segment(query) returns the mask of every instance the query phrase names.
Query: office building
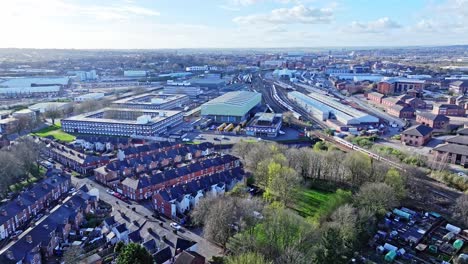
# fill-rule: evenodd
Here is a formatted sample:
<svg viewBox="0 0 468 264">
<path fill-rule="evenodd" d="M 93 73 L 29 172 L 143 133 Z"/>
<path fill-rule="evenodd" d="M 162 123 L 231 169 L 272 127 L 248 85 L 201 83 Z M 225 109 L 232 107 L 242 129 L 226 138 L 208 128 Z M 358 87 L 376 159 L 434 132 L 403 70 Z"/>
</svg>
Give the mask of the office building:
<svg viewBox="0 0 468 264">
<path fill-rule="evenodd" d="M 163 109 L 168 110 L 182 107 L 188 104 L 190 100 L 188 96 L 183 94 L 172 94 L 150 93 L 142 94 L 126 98 L 115 101 L 110 106 L 118 108 L 141 109 Z"/>
<path fill-rule="evenodd" d="M 165 132 L 172 127 L 182 123 L 183 115 L 182 111 L 158 110 L 146 110 L 122 108 L 105 108 L 100 110 L 71 117 L 62 120 L 61 122 L 63 131 L 70 133 L 102 135 L 145 137 L 156 137 Z"/>
<path fill-rule="evenodd" d="M 260 136 L 275 137 L 277 136 L 282 124 L 282 114 L 268 113 L 257 113 L 247 125 L 246 130 L 246 134 L 252 136 Z"/>
<path fill-rule="evenodd" d="M 212 119 L 216 123 L 223 123 L 227 122 L 232 123 L 239 123 L 247 120 L 255 108 L 261 104 L 262 97 L 260 93 L 251 92 L 245 91 L 239 91 L 235 92 L 229 92 L 206 103 L 201 106 L 201 116 Z"/>
</svg>

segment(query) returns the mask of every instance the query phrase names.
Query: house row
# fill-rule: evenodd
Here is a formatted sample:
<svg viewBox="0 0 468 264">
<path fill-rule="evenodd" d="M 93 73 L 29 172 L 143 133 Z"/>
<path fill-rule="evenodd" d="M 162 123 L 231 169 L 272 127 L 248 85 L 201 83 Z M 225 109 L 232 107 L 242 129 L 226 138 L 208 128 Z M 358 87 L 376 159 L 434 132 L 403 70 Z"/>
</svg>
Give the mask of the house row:
<svg viewBox="0 0 468 264">
<path fill-rule="evenodd" d="M 47 156 L 55 160 L 63 165 L 72 169 L 82 174 L 87 174 L 93 171 L 93 169 L 106 164 L 109 163 L 110 159 L 109 157 L 104 155 L 100 156 L 90 155 L 79 152 L 73 149 L 59 143 L 54 142 L 46 139 L 47 147 L 42 149 L 42 152 Z"/>
<path fill-rule="evenodd" d="M 395 97 L 388 97 L 382 93 L 372 92 L 367 95 L 368 99 L 386 108 L 388 113 L 394 116 L 401 118 L 410 118 L 414 117 L 415 109 L 425 109 L 427 106 L 426 102 L 419 98 L 406 94 Z"/>
<path fill-rule="evenodd" d="M 458 131 L 458 135 L 448 138 L 444 141 L 446 142 L 435 147 L 432 151 L 436 161 L 454 164 L 462 166 L 468 169 L 468 138 L 467 127 Z"/>
<path fill-rule="evenodd" d="M 33 228 L 25 235 L 11 246 L 6 249 L 0 256 L 0 263 L 5 264 L 15 263 L 34 264 L 41 263 L 51 257 L 55 257 L 61 254 L 64 249 L 65 244 L 71 245 L 73 240 L 83 241 L 83 237 L 80 234 L 80 228 L 86 221 L 85 215 L 94 211 L 97 205 L 96 197 L 90 195 L 82 190 L 81 189 L 55 211 L 53 212 L 40 223 Z"/>
<path fill-rule="evenodd" d="M 0 239 L 4 239 L 10 236 L 25 225 L 29 221 L 42 211 L 42 210 L 47 209 L 62 196 L 67 193 L 71 185 L 71 176 L 64 174 L 57 174 L 51 176 L 36 184 L 30 189 L 19 194 L 16 198 L 1 206 L 0 207 Z"/>
<path fill-rule="evenodd" d="M 147 155 L 139 155 L 138 157 L 126 159 L 118 159 L 111 162 L 105 166 L 100 167 L 94 170 L 96 180 L 106 185 L 115 187 L 119 180 L 126 177 L 135 176 L 180 163 L 184 161 L 189 161 L 210 155 L 213 151 L 213 143 L 205 143 L 207 144 L 191 145 L 181 145 L 180 147 L 166 151 Z"/>
<path fill-rule="evenodd" d="M 446 116 L 445 115 L 422 112 L 416 114 L 416 122 L 420 124 L 425 125 L 434 129 L 445 129 L 449 123 L 450 119 Z"/>
<path fill-rule="evenodd" d="M 214 196 L 222 194 L 226 191 L 230 190 L 238 183 L 243 181 L 244 177 L 244 172 L 241 166 L 228 171 L 224 171 L 184 183 L 179 184 L 159 190 L 153 197 L 153 204 L 156 211 L 170 218 L 176 217 L 177 214 L 183 214 L 192 209 L 199 201 L 203 197 L 210 195 Z"/>
<path fill-rule="evenodd" d="M 121 160 L 125 158 L 129 159 L 149 155 L 156 154 L 169 151 L 175 149 L 185 146 L 180 143 L 174 143 L 162 141 L 160 142 L 153 142 L 148 144 L 136 145 L 132 144 L 118 150 L 117 157 Z"/>
<path fill-rule="evenodd" d="M 466 111 L 468 111 L 464 108 L 465 107 L 460 105 L 443 103 L 444 104 L 436 104 L 434 107 L 433 111 L 435 114 L 439 114 L 449 116 L 458 116 L 462 117 L 466 116 Z"/>
<path fill-rule="evenodd" d="M 178 236 L 172 245 L 173 249 L 168 245 L 162 241 L 156 240 L 152 237 L 142 236 L 142 226 L 132 232 L 127 226 L 126 223 L 121 223 L 115 220 L 114 216 L 111 216 L 103 220 L 102 233 L 105 236 L 106 242 L 114 245 L 118 242 L 122 242 L 126 244 L 131 243 L 135 243 L 139 244 L 149 252 L 153 257 L 155 264 L 172 264 L 176 263 L 191 264 L 198 264 L 196 263 L 205 264 L 204 257 L 197 253 L 198 246 L 197 242 L 179 237 Z M 187 253 L 202 262 L 194 262 L 186 259 L 182 262 L 176 262 L 180 258 L 184 258 Z"/>
<path fill-rule="evenodd" d="M 151 198 L 154 192 L 163 188 L 181 183 L 190 181 L 194 179 L 204 177 L 219 172 L 230 170 L 242 166 L 240 161 L 238 158 L 231 155 L 223 155 L 221 156 L 213 157 L 186 165 L 161 171 L 157 169 L 150 174 L 146 174 L 138 177 L 129 177 L 122 181 L 117 191 L 134 200 L 141 200 Z"/>
</svg>

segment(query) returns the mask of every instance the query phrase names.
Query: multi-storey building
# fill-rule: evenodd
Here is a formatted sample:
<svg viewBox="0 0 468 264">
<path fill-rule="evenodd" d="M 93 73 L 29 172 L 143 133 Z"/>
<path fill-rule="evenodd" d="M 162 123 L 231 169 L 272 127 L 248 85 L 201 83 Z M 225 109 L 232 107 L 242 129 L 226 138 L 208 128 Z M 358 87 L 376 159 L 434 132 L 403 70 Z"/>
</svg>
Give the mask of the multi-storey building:
<svg viewBox="0 0 468 264">
<path fill-rule="evenodd" d="M 428 126 L 434 129 L 445 129 L 449 123 L 449 118 L 444 115 L 435 114 L 429 113 L 417 113 L 416 116 L 416 122 L 420 123 L 420 124 Z"/>
<path fill-rule="evenodd" d="M 138 95 L 127 98 L 122 99 L 115 101 L 110 106 L 118 108 L 139 109 L 151 109 L 155 110 L 162 109 L 168 110 L 177 108 L 181 108 L 189 103 L 189 96 L 182 94 L 169 94 L 149 93 Z"/>
<path fill-rule="evenodd" d="M 163 110 L 130 109 L 126 108 L 105 108 L 100 110 L 67 118 L 61 120 L 62 128 L 65 132 L 72 133 L 103 135 L 125 136 L 146 137 L 156 137 L 165 132 L 170 128 L 183 122 L 183 112 L 179 111 Z"/>
</svg>

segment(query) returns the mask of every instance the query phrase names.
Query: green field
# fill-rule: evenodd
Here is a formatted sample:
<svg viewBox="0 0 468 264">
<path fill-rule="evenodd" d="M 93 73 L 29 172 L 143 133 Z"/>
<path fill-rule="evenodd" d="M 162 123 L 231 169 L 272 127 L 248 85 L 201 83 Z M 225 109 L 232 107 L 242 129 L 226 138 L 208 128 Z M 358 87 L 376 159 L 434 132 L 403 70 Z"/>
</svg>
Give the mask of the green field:
<svg viewBox="0 0 468 264">
<path fill-rule="evenodd" d="M 346 202 L 351 198 L 351 193 L 347 191 L 339 190 L 335 192 L 328 192 L 319 190 L 311 189 L 306 189 L 304 188 L 297 192 L 294 204 L 291 209 L 295 210 L 300 216 L 307 217 L 320 218 L 322 215 Z"/>
<path fill-rule="evenodd" d="M 60 141 L 65 142 L 70 142 L 75 141 L 76 137 L 65 132 L 61 130 L 61 128 L 60 124 L 56 124 L 43 129 L 38 131 L 33 134 L 42 137 L 46 137 L 51 136 Z"/>
</svg>

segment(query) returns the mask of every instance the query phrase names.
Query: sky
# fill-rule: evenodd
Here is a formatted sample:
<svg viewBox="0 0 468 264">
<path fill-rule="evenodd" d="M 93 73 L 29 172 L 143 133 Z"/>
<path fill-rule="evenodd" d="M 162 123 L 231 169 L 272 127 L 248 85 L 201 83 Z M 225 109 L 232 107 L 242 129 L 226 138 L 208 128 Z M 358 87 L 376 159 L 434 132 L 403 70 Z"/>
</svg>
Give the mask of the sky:
<svg viewBox="0 0 468 264">
<path fill-rule="evenodd" d="M 451 45 L 468 44 L 468 0 L 283 0 L 0 0 L 0 48 L 63 48 L 86 49 L 146 49 L 175 48 L 250 48 L 384 46 L 436 45 Z"/>
</svg>

